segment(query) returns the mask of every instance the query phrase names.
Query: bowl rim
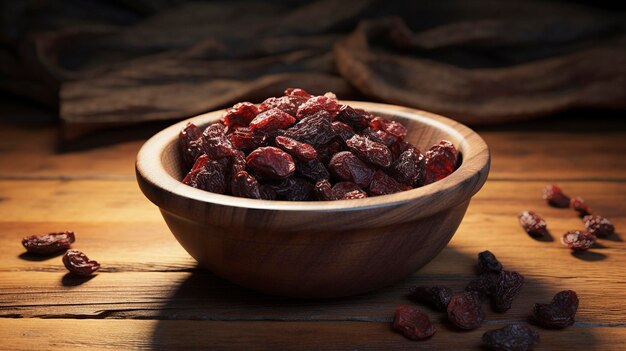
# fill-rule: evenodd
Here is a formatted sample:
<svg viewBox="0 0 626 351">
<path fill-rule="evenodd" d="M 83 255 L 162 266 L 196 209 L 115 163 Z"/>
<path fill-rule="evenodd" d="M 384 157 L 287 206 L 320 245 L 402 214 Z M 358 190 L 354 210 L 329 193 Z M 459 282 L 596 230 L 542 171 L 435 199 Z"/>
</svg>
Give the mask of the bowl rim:
<svg viewBox="0 0 626 351">
<path fill-rule="evenodd" d="M 135 166 L 138 183 L 146 182 L 169 195 L 209 204 L 250 209 L 286 211 L 326 211 L 333 212 L 372 209 L 390 206 L 399 206 L 417 199 L 439 193 L 453 192 L 467 182 L 475 180 L 471 183 L 484 182 L 490 167 L 490 154 L 487 144 L 477 133 L 468 127 L 452 119 L 417 109 L 387 104 L 348 100 L 340 100 L 340 103 L 364 109 L 378 114 L 415 120 L 456 135 L 461 145 L 454 145 L 464 155 L 461 165 L 449 176 L 436 182 L 417 188 L 392 194 L 351 200 L 317 201 L 297 201 L 252 199 L 213 193 L 188 186 L 169 174 L 163 165 L 163 153 L 167 145 L 178 140 L 179 132 L 190 122 L 200 125 L 220 119 L 226 109 L 218 110 L 198 115 L 178 122 L 162 130 L 146 141 L 138 152 Z M 144 191 L 149 200 L 161 207 L 159 199 L 153 198 Z M 482 183 L 475 187 L 470 197 L 482 187 Z"/>
</svg>

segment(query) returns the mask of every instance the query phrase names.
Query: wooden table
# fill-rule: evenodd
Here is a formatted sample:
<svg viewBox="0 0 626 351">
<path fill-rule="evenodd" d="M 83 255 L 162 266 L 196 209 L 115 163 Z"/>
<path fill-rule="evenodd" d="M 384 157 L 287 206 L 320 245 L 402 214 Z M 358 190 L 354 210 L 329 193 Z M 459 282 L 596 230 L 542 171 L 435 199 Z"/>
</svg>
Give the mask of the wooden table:
<svg viewBox="0 0 626 351">
<path fill-rule="evenodd" d="M 626 156 L 626 123 L 601 117 L 605 114 L 595 112 L 574 118 L 569 113 L 548 120 L 478 130 L 492 148 L 493 162 L 489 180 L 472 202 L 463 223 L 446 249 L 431 263 L 402 283 L 362 296 L 322 301 L 300 301 L 261 295 L 232 285 L 197 267 L 169 232 L 156 207 L 142 196 L 134 179 L 134 158 L 143 141 L 127 141 L 75 151 L 57 152 L 57 126 L 51 125 L 1 123 L 0 128 L 0 341 L 0 349 L 22 350 L 43 349 L 227 349 L 308 350 L 335 349 L 385 350 L 418 348 L 437 349 L 478 349 L 483 332 L 514 322 L 526 321 L 533 302 L 548 302 L 557 291 L 573 288 L 581 298 L 576 324 L 564 330 L 540 330 L 542 341 L 537 349 L 626 350 Z M 521 295 L 508 313 L 494 313 L 486 304 L 487 320 L 477 331 L 460 332 L 451 327 L 442 313 L 423 307 L 435 322 L 438 332 L 430 341 L 412 342 L 390 329 L 395 305 L 410 302 L 405 295 L 411 285 L 445 284 L 459 291 L 473 278 L 477 253 L 486 249 L 493 251 L 508 269 L 521 272 L 527 279 Z M 540 197 L 544 184 L 556 182 L 570 194 L 583 196 L 597 212 L 610 218 L 622 233 L 601 241 L 598 246 L 583 254 L 573 254 L 559 243 L 560 234 L 583 225 L 572 210 L 549 208 Z M 24 235 L 71 229 L 78 235 L 74 246 L 103 264 L 98 276 L 82 280 L 67 275 L 59 256 L 42 259 L 25 254 L 19 242 Z M 517 223 L 517 213 L 529 208 L 546 216 L 553 239 L 537 242 L 524 233 Z"/>
</svg>

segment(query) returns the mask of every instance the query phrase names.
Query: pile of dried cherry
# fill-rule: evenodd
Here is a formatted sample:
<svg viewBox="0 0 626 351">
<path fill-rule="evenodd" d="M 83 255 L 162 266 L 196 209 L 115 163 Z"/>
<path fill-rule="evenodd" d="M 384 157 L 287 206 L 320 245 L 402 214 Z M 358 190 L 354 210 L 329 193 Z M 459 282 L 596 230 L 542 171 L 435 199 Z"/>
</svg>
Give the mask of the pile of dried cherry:
<svg viewBox="0 0 626 351">
<path fill-rule="evenodd" d="M 355 199 L 390 194 L 426 185 L 445 178 L 455 170 L 458 152 L 452 143 L 444 140 L 433 146 L 424 154 L 412 144 L 404 140 L 407 130 L 401 123 L 340 103 L 332 92 L 316 97 L 301 89 L 288 88 L 281 97 L 272 97 L 257 105 L 247 102 L 238 103 L 226 111 L 221 121 L 208 126 L 203 130 L 190 122 L 181 132 L 179 141 L 184 167 L 187 174 L 182 181 L 187 185 L 215 193 L 256 199 L 305 201 Z"/>
<path fill-rule="evenodd" d="M 482 308 L 483 302 L 490 301 L 493 309 L 502 314 L 510 309 L 514 300 L 520 292 L 524 283 L 524 278 L 520 273 L 505 270 L 494 254 L 489 251 L 478 253 L 478 278 L 471 281 L 462 292 L 455 293 L 447 286 L 416 286 L 410 289 L 409 298 L 416 302 L 426 304 L 437 310 L 445 312 L 450 323 L 460 330 L 471 330 L 479 328 L 485 320 L 486 315 Z M 579 301 L 575 291 L 565 290 L 556 294 L 550 303 L 535 303 L 530 312 L 534 323 L 545 328 L 566 328 L 574 323 Z M 483 334 L 482 343 L 491 350 L 526 350 L 539 343 L 539 333 L 531 326 L 517 323 L 507 325 L 499 329 L 491 330 Z M 392 328 L 412 340 L 424 340 L 434 335 L 436 330 L 427 313 L 415 307 L 400 304 L 396 309 Z"/>
</svg>

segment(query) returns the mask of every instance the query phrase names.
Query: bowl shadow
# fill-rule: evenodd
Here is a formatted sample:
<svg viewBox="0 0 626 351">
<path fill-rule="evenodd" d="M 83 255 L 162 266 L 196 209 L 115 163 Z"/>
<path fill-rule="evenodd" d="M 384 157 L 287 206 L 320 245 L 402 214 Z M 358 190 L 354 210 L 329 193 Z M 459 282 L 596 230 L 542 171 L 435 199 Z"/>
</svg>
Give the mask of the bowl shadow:
<svg viewBox="0 0 626 351">
<path fill-rule="evenodd" d="M 246 349 L 288 349 L 300 344 L 299 349 L 318 349 L 323 346 L 335 349 L 376 349 L 382 345 L 387 349 L 405 349 L 416 345 L 391 330 L 395 305 L 402 304 L 414 305 L 425 311 L 439 330 L 438 334 L 428 340 L 420 342 L 420 346 L 439 348 L 450 340 L 471 339 L 470 343 L 459 344 L 462 349 L 481 350 L 480 337 L 485 331 L 499 328 L 511 323 L 527 323 L 533 302 L 549 302 L 558 290 L 529 275 L 533 272 L 524 272 L 523 268 L 504 265 L 506 270 L 517 270 L 526 276 L 524 288 L 510 311 L 503 313 L 494 312 L 488 301 L 482 305 L 487 317 L 480 329 L 470 332 L 463 332 L 449 322 L 444 312 L 438 311 L 426 305 L 417 304 L 407 296 L 410 287 L 416 285 L 446 285 L 459 293 L 476 276 L 473 269 L 477 259 L 447 247 L 435 260 L 443 260 L 447 262 L 461 262 L 468 265 L 465 273 L 454 273 L 465 270 L 453 264 L 444 272 L 429 273 L 428 265 L 406 279 L 394 285 L 370 293 L 348 297 L 328 299 L 295 299 L 263 294 L 234 285 L 203 269 L 195 269 L 175 290 L 153 318 L 158 319 L 150 338 L 150 347 L 154 350 L 176 348 L 221 348 L 211 340 L 213 336 L 222 341 L 232 339 L 235 344 L 220 347 L 228 349 L 237 349 L 235 345 L 241 345 L 242 340 L 255 340 L 254 344 L 246 345 Z M 323 331 L 315 331 L 317 323 L 335 323 L 374 323 L 390 330 L 383 344 L 365 346 L 358 340 L 342 340 L 340 344 L 331 344 L 332 336 L 327 339 Z M 238 329 L 244 323 L 253 324 L 266 321 L 299 323 L 308 322 L 308 332 L 287 335 L 289 345 L 276 345 L 277 340 L 272 340 L 257 329 Z M 597 343 L 592 331 L 586 328 L 576 328 L 592 346 Z M 204 323 L 209 320 L 226 326 L 227 334 L 214 330 L 216 323 Z M 174 321 L 197 321 L 182 329 Z M 535 328 L 541 333 L 548 332 L 543 329 Z"/>
</svg>

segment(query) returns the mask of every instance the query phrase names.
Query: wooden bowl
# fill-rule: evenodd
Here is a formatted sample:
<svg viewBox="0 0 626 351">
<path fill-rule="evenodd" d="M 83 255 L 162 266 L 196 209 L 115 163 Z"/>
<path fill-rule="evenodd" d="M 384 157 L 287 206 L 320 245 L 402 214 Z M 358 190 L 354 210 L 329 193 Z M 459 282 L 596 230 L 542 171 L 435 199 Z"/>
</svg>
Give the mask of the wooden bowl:
<svg viewBox="0 0 626 351">
<path fill-rule="evenodd" d="M 311 298 L 344 296 L 363 293 L 398 282 L 428 263 L 446 246 L 460 224 L 472 197 L 483 185 L 487 178 L 490 164 L 489 150 L 482 138 L 466 126 L 447 118 L 418 110 L 383 104 L 346 101 L 347 104 L 402 122 L 409 131 L 406 139 L 423 151 L 443 139 L 451 140 L 463 156 L 459 169 L 445 179 L 423 187 L 390 195 L 354 200 L 306 202 L 258 200 L 211 193 L 184 185 L 177 140 L 179 132 L 190 121 L 202 127 L 219 119 L 224 111 L 215 111 L 180 122 L 156 134 L 143 145 L 137 156 L 136 171 L 139 186 L 147 198 L 159 207 L 168 226 L 178 241 L 199 264 L 231 282 L 266 293 L 286 296 Z"/>
</svg>

